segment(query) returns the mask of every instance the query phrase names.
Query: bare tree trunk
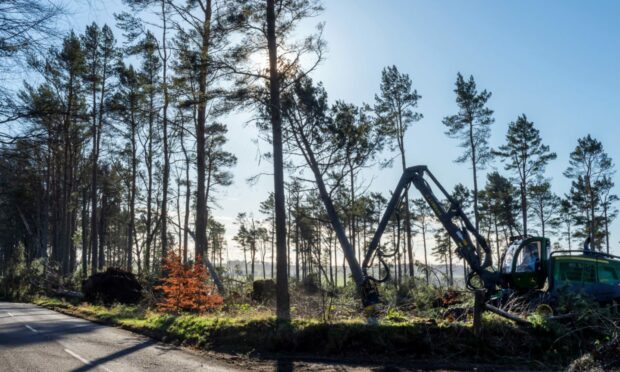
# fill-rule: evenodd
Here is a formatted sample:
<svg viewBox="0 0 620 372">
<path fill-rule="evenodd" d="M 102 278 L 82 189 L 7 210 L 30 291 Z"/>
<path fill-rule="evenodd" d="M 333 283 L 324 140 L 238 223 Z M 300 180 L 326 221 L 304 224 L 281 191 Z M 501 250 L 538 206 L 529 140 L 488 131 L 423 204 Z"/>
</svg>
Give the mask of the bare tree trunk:
<svg viewBox="0 0 620 372">
<path fill-rule="evenodd" d="M 521 207 L 523 226 L 523 235 L 526 236 L 527 234 L 527 201 L 526 188 L 525 181 L 522 181 L 520 185 L 521 203 Z"/>
<path fill-rule="evenodd" d="M 500 267 L 501 263 L 500 246 L 499 233 L 498 228 L 497 217 L 494 213 L 494 219 L 495 235 L 496 245 L 497 261 L 497 265 L 498 271 L 502 269 Z"/>
<path fill-rule="evenodd" d="M 153 216 L 152 208 L 153 190 L 153 138 L 154 115 L 154 94 L 152 90 L 149 94 L 148 132 L 146 161 L 147 171 L 147 184 L 146 217 L 146 230 L 144 260 L 144 271 L 147 275 L 151 269 L 151 251 L 152 247 Z M 154 77 L 150 75 L 149 79 L 152 84 L 154 80 Z"/>
<path fill-rule="evenodd" d="M 287 275 L 290 282 L 291 272 L 291 261 L 292 257 L 291 250 L 291 235 L 290 233 L 292 229 L 291 225 L 292 221 L 291 214 L 291 193 L 289 187 L 289 193 L 287 213 L 287 261 Z M 272 216 L 272 261 L 272 269 L 274 265 L 274 259 L 275 251 L 274 253 L 275 241 L 275 210 Z M 275 279 L 274 274 L 272 271 L 272 279 Z"/>
<path fill-rule="evenodd" d="M 313 173 L 318 188 L 319 194 L 324 205 L 329 219 L 335 232 L 344 254 L 343 261 L 343 275 L 346 286 L 346 262 L 348 262 L 354 280 L 359 289 L 362 286 L 364 279 L 361 267 L 356 258 L 354 250 L 346 235 L 345 230 L 338 216 L 321 174 L 318 163 L 310 145 L 301 131 L 293 131 L 297 144 L 303 152 L 307 162 Z"/>
<path fill-rule="evenodd" d="M 129 220 L 127 236 L 127 270 L 132 273 L 133 267 L 133 249 L 134 243 L 135 221 L 135 203 L 137 188 L 137 149 L 136 130 L 135 109 L 133 106 L 133 98 L 130 117 L 131 123 L 131 136 L 130 134 L 131 142 L 131 182 L 130 189 L 129 212 Z"/>
<path fill-rule="evenodd" d="M 88 248 L 89 244 L 88 235 L 88 191 L 85 187 L 82 192 L 82 274 L 85 278 L 87 274 L 88 264 Z"/>
<path fill-rule="evenodd" d="M 610 253 L 609 236 L 609 231 L 608 227 L 609 223 L 608 212 L 608 203 L 606 202 L 603 204 L 604 208 L 604 215 L 605 231 L 606 251 L 608 255 Z"/>
<path fill-rule="evenodd" d="M 452 240 L 448 238 L 448 250 L 449 270 L 449 286 L 452 287 L 454 286 L 453 265 L 452 256 Z"/>
<path fill-rule="evenodd" d="M 407 255 L 409 263 L 408 267 L 409 271 L 409 274 L 412 278 L 414 275 L 413 250 L 412 242 L 411 223 L 411 215 L 409 201 L 409 189 L 407 188 L 404 201 L 406 206 L 405 211 L 405 223 L 407 251 Z M 399 138 L 399 145 L 401 156 L 401 160 L 403 173 L 406 169 L 406 165 L 404 145 L 402 135 Z M 399 123 L 401 119 L 399 116 Z M 399 125 L 402 127 L 402 124 Z"/>
<path fill-rule="evenodd" d="M 430 280 L 428 262 L 427 248 L 426 239 L 426 224 L 424 219 L 422 222 L 422 235 L 423 239 L 424 257 L 426 269 L 425 271 L 426 273 L 426 282 L 428 286 L 430 284 Z"/>
<path fill-rule="evenodd" d="M 161 14 L 163 22 L 162 29 L 162 67 L 163 79 L 162 83 L 163 89 L 162 128 L 163 134 L 163 155 L 164 159 L 162 181 L 162 195 L 160 221 L 161 225 L 160 229 L 161 235 L 161 259 L 164 260 L 167 254 L 168 242 L 167 219 L 168 215 L 168 199 L 170 168 L 170 161 L 168 137 L 168 123 L 167 114 L 169 102 L 167 82 L 167 65 L 168 61 L 167 40 L 167 33 L 166 0 L 161 0 Z"/>
<path fill-rule="evenodd" d="M 474 188 L 473 193 L 473 200 L 475 223 L 475 228 L 477 232 L 479 229 L 479 220 L 478 197 L 478 189 L 477 168 L 476 145 L 474 140 L 473 131 L 473 124 L 471 121 L 469 124 L 469 134 L 471 153 L 472 166 L 473 176 L 473 184 Z M 477 255 L 481 257 L 480 247 L 476 241 Z"/>
<path fill-rule="evenodd" d="M 275 0 L 266 0 L 267 38 L 269 61 L 270 108 L 272 132 L 274 171 L 274 190 L 275 212 L 277 265 L 276 280 L 277 284 L 276 297 L 277 306 L 276 313 L 278 319 L 286 321 L 290 320 L 290 305 L 288 285 L 288 278 L 286 272 L 287 257 L 286 244 L 286 222 L 283 165 L 282 132 L 280 97 L 280 77 L 278 71 L 278 62 L 276 32 L 276 23 Z"/>
<path fill-rule="evenodd" d="M 106 244 L 106 235 L 107 223 L 105 214 L 107 209 L 107 193 L 102 191 L 101 210 L 101 214 L 99 220 L 100 220 L 99 248 L 97 268 L 100 270 L 104 268 L 105 262 L 104 248 Z"/>
<path fill-rule="evenodd" d="M 185 180 L 186 184 L 185 197 L 185 207 L 183 227 L 183 261 L 185 265 L 188 261 L 188 241 L 189 227 L 190 205 L 191 190 L 190 171 L 190 159 L 189 155 L 185 146 L 183 134 L 184 130 L 182 127 L 181 132 L 180 140 L 182 151 L 184 155 L 185 159 Z"/>
<path fill-rule="evenodd" d="M 273 211 L 271 218 L 271 237 L 270 241 L 271 253 L 271 276 L 270 274 L 271 279 L 274 279 L 274 259 L 275 251 L 274 253 L 275 243 L 275 211 Z M 290 269 L 290 234 L 287 234 L 287 277 L 290 277 L 289 273 Z M 290 220 L 287 220 L 287 227 L 290 222 Z M 286 230 L 289 231 L 291 230 Z"/>
<path fill-rule="evenodd" d="M 205 170 L 206 166 L 205 151 L 206 141 L 205 137 L 206 121 L 207 87 L 207 67 L 210 44 L 209 35 L 210 37 L 211 1 L 207 0 L 207 6 L 204 20 L 198 79 L 199 89 L 198 106 L 196 128 L 197 179 L 196 220 L 196 234 L 195 257 L 199 256 L 204 257 L 206 246 L 206 194 L 205 189 L 206 177 Z"/>
<path fill-rule="evenodd" d="M 93 81 L 92 93 L 91 91 L 93 109 L 92 118 L 92 124 L 91 128 L 92 136 L 91 189 L 91 227 L 90 231 L 91 243 L 91 256 L 92 260 L 91 265 L 91 274 L 95 274 L 97 272 L 98 264 L 98 228 L 97 207 L 98 203 L 97 198 L 97 192 L 98 152 L 99 141 L 98 126 L 96 121 L 97 115 L 96 92 L 96 87 Z"/>
</svg>

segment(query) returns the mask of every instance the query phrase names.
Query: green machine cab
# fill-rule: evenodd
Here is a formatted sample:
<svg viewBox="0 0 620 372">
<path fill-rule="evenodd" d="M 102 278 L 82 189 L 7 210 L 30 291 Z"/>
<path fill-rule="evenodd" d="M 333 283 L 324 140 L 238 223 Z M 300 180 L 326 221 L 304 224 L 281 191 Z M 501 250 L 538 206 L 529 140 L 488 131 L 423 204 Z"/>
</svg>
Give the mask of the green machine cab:
<svg viewBox="0 0 620 372">
<path fill-rule="evenodd" d="M 534 237 L 528 237 L 524 238 L 514 238 L 505 251 L 500 267 L 500 283 L 501 287 L 511 289 L 520 292 L 543 288 L 547 279 L 549 270 L 550 242 L 548 238 Z"/>
<path fill-rule="evenodd" d="M 552 297 L 562 290 L 587 293 L 599 302 L 610 302 L 620 300 L 620 257 L 586 249 L 582 250 L 563 250 L 551 252 L 549 239 L 538 237 L 529 237 L 522 239 L 516 239 L 506 248 L 501 267 L 501 287 L 521 292 L 543 289 L 547 283 L 547 291 Z"/>
</svg>

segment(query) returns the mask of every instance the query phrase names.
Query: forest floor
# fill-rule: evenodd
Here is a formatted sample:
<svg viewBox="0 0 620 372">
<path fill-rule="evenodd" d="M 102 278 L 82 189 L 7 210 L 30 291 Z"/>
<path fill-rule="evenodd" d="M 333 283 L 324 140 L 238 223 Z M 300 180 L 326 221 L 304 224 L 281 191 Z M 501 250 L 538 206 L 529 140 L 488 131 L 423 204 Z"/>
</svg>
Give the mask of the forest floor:
<svg viewBox="0 0 620 372">
<path fill-rule="evenodd" d="M 337 319 L 297 318 L 286 325 L 275 321 L 271 307 L 242 304 L 227 307 L 221 311 L 200 316 L 162 314 L 142 307 L 117 305 L 109 307 L 85 304 L 71 304 L 58 299 L 36 298 L 35 304 L 67 314 L 126 329 L 166 342 L 193 348 L 231 364 L 249 370 L 344 370 L 348 371 L 411 370 L 564 370 L 572 361 L 581 357 L 585 362 L 581 365 L 594 366 L 587 355 L 598 340 L 562 338 L 555 329 L 546 325 L 526 328 L 490 314 L 484 315 L 482 336 L 475 337 L 470 321 L 445 320 L 426 317 L 412 317 L 393 311 L 376 324 L 369 324 L 357 314 L 341 314 Z"/>
</svg>

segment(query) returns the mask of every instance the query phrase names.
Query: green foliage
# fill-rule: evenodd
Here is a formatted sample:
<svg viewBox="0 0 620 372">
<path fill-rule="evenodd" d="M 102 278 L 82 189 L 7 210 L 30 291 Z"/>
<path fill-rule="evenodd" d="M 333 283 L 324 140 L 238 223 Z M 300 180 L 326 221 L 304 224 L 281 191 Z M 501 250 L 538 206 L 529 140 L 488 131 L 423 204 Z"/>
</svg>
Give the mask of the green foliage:
<svg viewBox="0 0 620 372">
<path fill-rule="evenodd" d="M 486 105 L 492 94 L 486 90 L 479 92 L 472 75 L 467 81 L 458 72 L 454 91 L 456 95 L 456 101 L 459 111 L 457 114 L 445 117 L 442 122 L 447 128 L 446 134 L 451 137 L 460 140 L 459 145 L 465 149 L 464 153 L 455 161 L 460 162 L 464 162 L 470 159 L 475 167 L 482 166 L 491 158 L 491 153 L 488 144 L 488 140 L 490 136 L 490 126 L 494 121 L 492 116 L 493 110 L 489 109 Z"/>
<path fill-rule="evenodd" d="M 407 322 L 408 318 L 407 314 L 395 307 L 389 307 L 386 314 L 383 319 L 389 322 L 396 323 L 400 323 Z"/>
<path fill-rule="evenodd" d="M 3 273 L 0 277 L 0 298 L 7 300 L 26 300 L 34 294 L 37 288 L 32 285 L 43 275 L 42 260 L 37 260 L 33 261 L 30 268 L 27 267 L 24 257 L 24 248 L 22 244 L 18 244 Z"/>
<path fill-rule="evenodd" d="M 387 137 L 387 141 L 391 144 L 392 151 L 396 149 L 403 155 L 403 168 L 404 166 L 404 135 L 410 125 L 421 120 L 423 116 L 422 114 L 414 111 L 417 106 L 418 101 L 421 97 L 416 90 L 412 88 L 412 81 L 408 74 L 402 73 L 398 71 L 397 67 L 393 65 L 384 68 L 382 72 L 380 90 L 380 94 L 375 95 L 375 101 L 374 110 L 378 117 L 378 122 L 380 126 L 380 134 Z"/>
<path fill-rule="evenodd" d="M 546 181 L 543 181 L 538 183 L 529 185 L 528 190 L 528 194 L 531 206 L 530 209 L 532 216 L 536 218 L 541 230 L 537 231 L 539 235 L 545 237 L 556 228 L 560 225 L 559 215 L 561 206 L 561 198 L 552 192 L 550 183 Z"/>
<path fill-rule="evenodd" d="M 570 155 L 569 165 L 563 174 L 573 181 L 569 195 L 571 204 L 575 208 L 574 223 L 581 228 L 573 234 L 577 237 L 592 236 L 592 247 L 602 247 L 601 241 L 605 239 L 607 248 L 609 249 L 608 233 L 607 228 L 611 218 L 615 217 L 615 213 L 609 213 L 609 206 L 617 197 L 610 192 L 614 185 L 611 178 L 614 172 L 614 165 L 612 160 L 605 151 L 601 142 L 589 135 L 579 139 L 576 147 Z"/>
<path fill-rule="evenodd" d="M 516 121 L 510 123 L 506 136 L 506 143 L 492 153 L 499 157 L 505 164 L 505 169 L 513 174 L 513 180 L 518 183 L 521 202 L 521 207 L 524 229 L 524 234 L 527 234 L 527 212 L 529 207 L 527 200 L 528 189 L 531 185 L 532 179 L 543 177 L 545 168 L 548 162 L 556 158 L 556 154 L 550 151 L 549 146 L 544 145 L 538 129 L 534 127 L 534 123 L 528 120 L 524 113 L 518 117 Z"/>
</svg>

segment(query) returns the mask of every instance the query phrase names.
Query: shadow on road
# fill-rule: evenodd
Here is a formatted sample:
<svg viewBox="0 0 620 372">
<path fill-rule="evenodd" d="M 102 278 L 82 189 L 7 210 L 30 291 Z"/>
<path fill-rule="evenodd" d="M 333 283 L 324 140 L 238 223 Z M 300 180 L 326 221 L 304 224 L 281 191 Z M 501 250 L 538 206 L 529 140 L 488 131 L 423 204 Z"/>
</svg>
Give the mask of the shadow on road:
<svg viewBox="0 0 620 372">
<path fill-rule="evenodd" d="M 133 353 L 157 343 L 153 340 L 147 340 L 131 347 L 120 350 L 112 354 L 100 358 L 92 361 L 88 364 L 76 369 L 72 370 L 72 372 L 81 372 L 88 371 L 92 369 L 97 368 L 98 366 L 111 361 L 115 359 L 120 358 Z"/>
</svg>

